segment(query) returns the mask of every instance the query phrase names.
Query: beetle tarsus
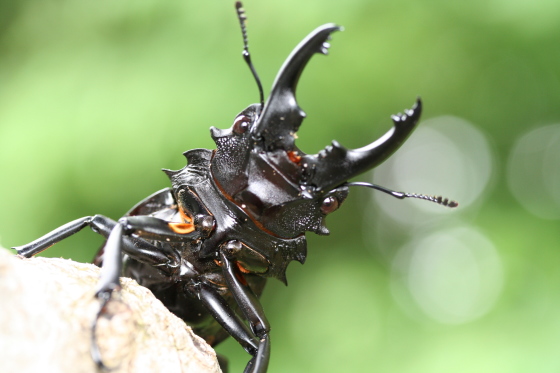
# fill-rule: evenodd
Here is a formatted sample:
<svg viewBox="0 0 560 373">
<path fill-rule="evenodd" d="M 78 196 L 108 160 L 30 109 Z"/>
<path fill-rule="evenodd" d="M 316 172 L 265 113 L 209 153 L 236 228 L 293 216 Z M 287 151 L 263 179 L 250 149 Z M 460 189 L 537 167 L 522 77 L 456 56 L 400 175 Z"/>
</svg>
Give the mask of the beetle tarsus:
<svg viewBox="0 0 560 373">
<path fill-rule="evenodd" d="M 118 367 L 109 368 L 103 361 L 100 350 L 97 338 L 97 329 L 98 321 L 106 312 L 106 308 L 109 301 L 111 300 L 112 292 L 102 291 L 104 292 L 97 292 L 96 295 L 97 298 L 100 302 L 99 309 L 94 320 L 93 321 L 91 327 L 91 339 L 90 354 L 94 362 L 100 370 L 108 372 Z"/>
</svg>

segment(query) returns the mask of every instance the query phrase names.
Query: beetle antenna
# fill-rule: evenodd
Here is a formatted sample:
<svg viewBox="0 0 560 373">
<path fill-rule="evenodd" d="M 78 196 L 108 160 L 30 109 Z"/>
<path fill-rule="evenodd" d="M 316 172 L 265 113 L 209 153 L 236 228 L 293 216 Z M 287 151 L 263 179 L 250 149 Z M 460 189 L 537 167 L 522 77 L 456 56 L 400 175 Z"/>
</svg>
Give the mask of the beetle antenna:
<svg viewBox="0 0 560 373">
<path fill-rule="evenodd" d="M 353 182 L 344 184 L 347 186 L 362 186 L 367 187 L 381 191 L 399 199 L 410 198 L 416 198 L 430 201 L 450 208 L 458 207 L 458 202 L 445 198 L 441 196 L 430 196 L 421 194 L 400 192 L 394 191 L 384 187 L 375 184 L 363 182 Z"/>
<path fill-rule="evenodd" d="M 262 85 L 259 77 L 252 63 L 250 53 L 248 47 L 248 40 L 246 26 L 246 22 L 247 18 L 242 4 L 240 1 L 236 1 L 235 5 L 242 33 L 244 46 L 243 55 L 245 61 L 248 65 L 256 81 L 260 95 L 261 111 L 264 106 L 264 95 Z"/>
</svg>

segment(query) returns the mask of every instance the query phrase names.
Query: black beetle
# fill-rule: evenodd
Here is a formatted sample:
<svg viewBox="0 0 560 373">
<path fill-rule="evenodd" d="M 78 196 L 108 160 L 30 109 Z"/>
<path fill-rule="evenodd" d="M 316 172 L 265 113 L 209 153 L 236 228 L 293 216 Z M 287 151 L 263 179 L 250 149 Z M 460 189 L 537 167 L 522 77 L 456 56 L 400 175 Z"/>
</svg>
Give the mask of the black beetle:
<svg viewBox="0 0 560 373">
<path fill-rule="evenodd" d="M 281 68 L 265 104 L 260 82 L 251 61 L 247 46 L 244 11 L 238 1 L 236 7 L 244 38 L 244 56 L 259 86 L 261 102 L 249 106 L 236 116 L 230 129 L 222 130 L 212 127 L 211 135 L 217 146 L 217 150 L 197 149 L 184 152 L 189 165 L 178 171 L 164 170 L 171 180 L 172 187 L 157 192 L 137 204 L 118 222 L 101 215 L 83 217 L 58 228 L 33 242 L 15 248 L 20 256 L 31 257 L 87 226 L 108 239 L 94 261 L 103 268 L 96 295 L 101 302 L 98 318 L 104 311 L 113 291 L 119 287 L 119 275 L 130 277 L 151 290 L 171 311 L 191 325 L 196 333 L 214 346 L 231 334 L 253 357 L 247 365 L 246 372 L 266 372 L 270 354 L 269 325 L 259 300 L 267 278 L 272 277 L 286 282 L 286 268 L 293 259 L 303 263 L 306 258 L 306 230 L 326 236 L 329 232 L 324 223 L 326 216 L 338 209 L 348 195 L 349 186 L 364 186 L 377 189 L 399 198 L 411 197 L 426 199 L 454 208 L 458 203 L 443 198 L 395 192 L 373 184 L 347 181 L 380 164 L 399 148 L 416 126 L 421 112 L 421 100 L 417 100 L 413 108 L 393 117 L 394 127 L 378 140 L 360 149 L 346 149 L 336 142 L 314 155 L 306 154 L 295 146 L 295 135 L 306 115 L 296 103 L 295 90 L 304 67 L 315 53 L 327 54 L 329 36 L 342 28 L 333 24 L 325 24 L 312 31 L 291 53 Z M 92 357 L 102 367 L 102 360 L 94 340 L 92 344 Z"/>
</svg>

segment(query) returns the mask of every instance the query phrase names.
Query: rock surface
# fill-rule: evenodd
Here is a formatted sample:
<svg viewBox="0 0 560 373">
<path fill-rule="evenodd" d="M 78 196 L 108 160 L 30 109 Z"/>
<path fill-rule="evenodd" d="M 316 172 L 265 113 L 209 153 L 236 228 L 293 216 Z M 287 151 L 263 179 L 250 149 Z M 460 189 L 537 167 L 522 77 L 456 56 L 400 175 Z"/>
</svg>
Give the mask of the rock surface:
<svg viewBox="0 0 560 373">
<path fill-rule="evenodd" d="M 90 355 L 91 337 L 91 325 L 100 306 L 93 294 L 99 275 L 99 268 L 91 264 L 78 263 L 71 260 L 41 257 L 26 259 L 11 254 L 0 247 L 0 371 L 24 373 L 29 372 L 64 372 L 80 373 L 99 372 Z M 168 311 L 150 291 L 130 279 L 121 278 L 122 289 L 119 294 L 114 294 L 108 308 L 111 316 L 99 318 L 97 337 L 104 363 L 113 369 L 113 373 L 136 372 L 221 372 L 214 350 L 192 332 L 184 322 Z"/>
</svg>

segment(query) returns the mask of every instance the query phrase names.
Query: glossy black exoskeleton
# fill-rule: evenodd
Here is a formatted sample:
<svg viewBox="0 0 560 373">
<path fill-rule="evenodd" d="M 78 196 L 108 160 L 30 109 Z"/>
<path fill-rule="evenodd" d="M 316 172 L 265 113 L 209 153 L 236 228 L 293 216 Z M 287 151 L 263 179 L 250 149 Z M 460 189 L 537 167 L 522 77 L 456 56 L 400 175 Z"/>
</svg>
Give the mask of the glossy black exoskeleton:
<svg viewBox="0 0 560 373">
<path fill-rule="evenodd" d="M 264 103 L 260 82 L 250 60 L 246 40 L 243 9 L 236 3 L 245 43 L 244 55 L 259 85 L 262 103 L 251 105 L 237 115 L 230 129 L 222 130 L 212 127 L 211 135 L 217 146 L 217 150 L 197 149 L 184 152 L 189 165 L 178 171 L 164 170 L 171 180 L 172 187 L 160 191 L 140 202 L 118 221 L 99 215 L 84 217 L 69 223 L 28 244 L 15 248 L 20 255 L 30 257 L 87 226 L 108 239 L 96 259 L 96 263 L 103 266 L 96 296 L 101 300 L 100 315 L 113 291 L 119 287 L 119 276 L 129 276 L 148 288 L 175 314 L 191 325 L 197 334 L 213 346 L 231 335 L 253 356 L 246 368 L 247 372 L 266 372 L 270 354 L 269 325 L 259 300 L 267 278 L 272 277 L 286 282 L 286 268 L 293 259 L 303 263 L 306 258 L 306 230 L 325 236 L 329 232 L 324 223 L 326 216 L 338 209 L 348 195 L 349 186 L 360 185 L 381 190 L 398 198 L 412 197 L 427 199 L 451 207 L 458 204 L 441 198 L 395 192 L 369 183 L 347 183 L 349 179 L 376 167 L 401 146 L 417 124 L 421 111 L 421 100 L 403 114 L 392 117 L 394 125 L 383 137 L 362 148 L 349 150 L 334 142 L 316 155 L 305 154 L 295 146 L 295 136 L 306 114 L 298 106 L 295 96 L 296 85 L 305 66 L 315 53 L 326 54 L 331 33 L 340 30 L 339 26 L 326 24 L 312 31 L 293 51 L 282 66 L 274 83 L 268 100 Z M 94 340 L 92 348 L 93 359 L 102 366 L 102 360 Z"/>
</svg>

